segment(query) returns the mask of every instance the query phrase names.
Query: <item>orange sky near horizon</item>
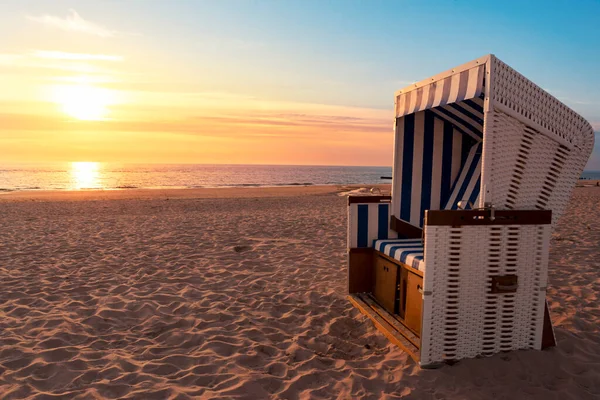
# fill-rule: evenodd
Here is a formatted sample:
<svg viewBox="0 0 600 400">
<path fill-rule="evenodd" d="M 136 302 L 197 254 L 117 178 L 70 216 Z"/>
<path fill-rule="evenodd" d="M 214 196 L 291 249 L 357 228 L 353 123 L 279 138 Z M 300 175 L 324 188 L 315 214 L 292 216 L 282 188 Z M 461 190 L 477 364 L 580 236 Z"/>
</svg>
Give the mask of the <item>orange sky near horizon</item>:
<svg viewBox="0 0 600 400">
<path fill-rule="evenodd" d="M 92 32 L 104 29 L 71 10 L 66 17 L 56 17 L 52 20 L 29 17 L 25 28 L 29 32 L 13 50 L 0 54 L 0 148 L 0 162 L 19 163 L 79 161 L 161 163 L 337 165 L 391 165 L 393 132 L 392 99 L 388 110 L 296 102 L 258 93 L 254 96 L 237 93 L 229 87 L 216 91 L 210 81 L 215 77 L 195 75 L 193 68 L 177 61 L 167 62 L 158 50 L 141 46 L 144 40 L 134 35 L 117 41 L 80 32 L 68 32 L 68 42 L 62 24 L 77 23 Z M 44 34 L 44 50 L 37 48 L 36 34 Z"/>
<path fill-rule="evenodd" d="M 198 106 L 198 112 L 193 113 L 175 106 L 151 106 L 143 107 L 138 104 L 124 104 L 109 111 L 110 117 L 102 120 L 81 120 L 55 111 L 32 113 L 6 113 L 2 115 L 3 127 L 3 161 L 12 162 L 89 161 L 161 163 L 213 163 L 321 165 L 388 165 L 391 161 L 392 126 L 390 122 L 391 112 L 358 108 L 278 103 L 271 108 L 247 104 L 245 109 L 234 110 L 228 107 L 218 108 Z"/>
<path fill-rule="evenodd" d="M 497 11 L 488 3 L 475 7 L 459 2 L 354 2 L 351 8 L 343 1 L 282 1 L 102 2 L 95 0 L 30 1 L 0 2 L 0 163 L 68 162 L 77 161 L 156 163 L 334 165 L 390 166 L 392 162 L 394 92 L 426 77 L 492 52 L 589 120 L 597 133 L 596 148 L 586 168 L 600 171 L 600 112 L 596 77 L 598 29 L 591 19 L 597 12 L 597 5 L 562 6 L 532 22 L 521 1 Z M 487 35 L 474 37 L 469 29 L 455 31 L 455 27 L 489 17 Z M 452 30 L 456 40 L 441 43 L 438 38 Z M 422 28 L 422 15 L 432 15 L 428 29 Z M 553 27 L 559 22 L 567 25 L 559 35 Z M 507 25 L 518 15 L 522 22 Z M 522 45 L 524 36 L 532 41 Z"/>
</svg>

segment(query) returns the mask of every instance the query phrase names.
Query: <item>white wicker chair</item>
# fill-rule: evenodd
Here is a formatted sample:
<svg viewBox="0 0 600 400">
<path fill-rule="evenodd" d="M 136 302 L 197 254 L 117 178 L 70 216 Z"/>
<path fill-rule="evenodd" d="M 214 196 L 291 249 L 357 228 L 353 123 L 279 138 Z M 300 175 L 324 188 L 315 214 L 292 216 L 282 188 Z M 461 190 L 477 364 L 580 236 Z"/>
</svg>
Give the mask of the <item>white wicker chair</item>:
<svg viewBox="0 0 600 400">
<path fill-rule="evenodd" d="M 552 228 L 565 209 L 572 190 L 592 151 L 594 136 L 591 124 L 491 54 L 415 84 L 396 93 L 395 103 L 396 117 L 392 196 L 350 197 L 348 231 L 350 300 L 370 318 L 391 339 L 406 350 L 425 367 L 446 361 L 493 354 L 500 351 L 540 348 L 555 344 L 545 300 L 549 244 Z"/>
</svg>

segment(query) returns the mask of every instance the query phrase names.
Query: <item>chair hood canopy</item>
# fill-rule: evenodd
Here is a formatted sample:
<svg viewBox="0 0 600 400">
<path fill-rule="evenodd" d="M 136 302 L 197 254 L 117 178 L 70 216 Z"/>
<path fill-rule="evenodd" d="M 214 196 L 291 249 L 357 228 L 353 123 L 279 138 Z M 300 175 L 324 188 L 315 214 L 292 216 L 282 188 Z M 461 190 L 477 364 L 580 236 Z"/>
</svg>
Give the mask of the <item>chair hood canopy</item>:
<svg viewBox="0 0 600 400">
<path fill-rule="evenodd" d="M 442 74 L 438 78 L 434 77 L 424 81 L 417 83 L 397 92 L 395 102 L 395 114 L 397 118 L 410 114 L 429 109 L 478 97 L 483 93 L 484 85 L 485 64 L 476 60 L 472 66 L 473 62 L 468 64 L 467 68 L 463 67 L 459 67 Z"/>
<path fill-rule="evenodd" d="M 574 182 L 583 169 L 593 147 L 594 135 L 590 124 L 568 107 L 491 54 L 489 54 L 409 86 L 395 93 L 395 135 L 392 192 L 392 215 L 417 227 L 423 227 L 425 210 L 457 209 L 459 201 L 466 200 L 467 209 L 492 204 L 496 207 L 512 209 L 551 209 L 556 220 L 564 209 Z"/>
</svg>

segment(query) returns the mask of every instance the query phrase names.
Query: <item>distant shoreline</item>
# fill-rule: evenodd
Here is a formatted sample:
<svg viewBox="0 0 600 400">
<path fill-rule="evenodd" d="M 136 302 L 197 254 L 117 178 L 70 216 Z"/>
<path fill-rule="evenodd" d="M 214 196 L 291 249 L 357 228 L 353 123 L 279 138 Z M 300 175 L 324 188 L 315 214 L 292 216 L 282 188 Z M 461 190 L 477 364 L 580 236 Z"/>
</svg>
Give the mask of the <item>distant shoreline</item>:
<svg viewBox="0 0 600 400">
<path fill-rule="evenodd" d="M 78 188 L 80 189 L 66 188 L 48 188 L 34 187 L 12 188 L 4 188 L 0 187 L 0 194 L 6 192 L 61 192 L 96 191 L 109 191 L 132 190 L 184 190 L 207 189 L 238 188 L 266 188 L 289 187 L 325 186 L 329 186 L 327 185 L 310 183 L 285 183 L 283 184 L 240 184 L 213 186 L 209 185 L 204 186 L 200 185 L 196 186 L 159 186 L 153 187 L 125 186 Z"/>
<path fill-rule="evenodd" d="M 147 189 L 125 189 L 109 190 L 103 189 L 81 190 L 42 190 L 22 191 L 0 192 L 0 202 L 27 201 L 75 201 L 98 200 L 159 200 L 182 199 L 239 198 L 287 197 L 314 195 L 336 195 L 362 188 L 379 188 L 381 192 L 389 194 L 391 184 L 350 184 L 348 185 L 328 185 L 257 187 L 233 187 L 166 189 L 153 188 Z"/>
<path fill-rule="evenodd" d="M 208 198 L 245 198 L 282 197 L 314 195 L 340 194 L 362 188 L 379 188 L 383 194 L 389 194 L 391 190 L 391 184 L 341 184 L 319 185 L 315 184 L 299 185 L 289 185 L 257 186 L 253 185 L 210 187 L 138 188 L 82 189 L 71 190 L 67 189 L 53 190 L 40 189 L 30 190 L 10 190 L 0 189 L 0 202 L 23 201 L 65 201 L 94 200 L 161 199 L 195 198 L 199 199 Z M 600 180 L 579 179 L 575 187 L 593 187 L 600 186 Z"/>
</svg>

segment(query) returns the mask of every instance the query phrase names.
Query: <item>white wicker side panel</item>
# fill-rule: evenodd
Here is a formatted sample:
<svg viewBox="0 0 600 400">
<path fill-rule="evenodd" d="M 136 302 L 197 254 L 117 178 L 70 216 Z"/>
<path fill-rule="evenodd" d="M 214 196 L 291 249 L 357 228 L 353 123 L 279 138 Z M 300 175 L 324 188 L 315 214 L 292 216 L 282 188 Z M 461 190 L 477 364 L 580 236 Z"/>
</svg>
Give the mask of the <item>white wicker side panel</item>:
<svg viewBox="0 0 600 400">
<path fill-rule="evenodd" d="M 542 209 L 549 209 L 553 211 L 553 224 L 555 224 L 565 210 L 576 183 L 585 167 L 591 153 L 591 147 L 589 151 L 577 148 L 568 151 L 563 145 L 557 150 L 553 158 L 553 165 L 564 165 L 559 176 L 555 177 L 549 173 L 546 181 L 545 186 L 550 193 L 550 196 L 542 196 L 536 207 Z M 548 201 L 543 198 L 548 197 Z"/>
<path fill-rule="evenodd" d="M 549 176 L 554 176 L 556 172 L 560 173 L 563 172 L 564 165 L 555 163 L 554 159 L 561 146 L 556 142 L 545 135 L 539 133 L 521 124 L 522 139 L 519 151 L 521 164 L 515 166 L 511 173 L 511 178 L 514 183 L 511 191 L 508 195 L 506 204 L 507 208 L 517 208 L 533 210 L 538 204 L 540 198 L 547 189 Z"/>
<path fill-rule="evenodd" d="M 568 202 L 571 192 L 591 153 L 594 143 L 594 135 L 592 127 L 585 119 L 497 58 L 491 56 L 488 63 L 490 86 L 486 99 L 489 103 L 484 122 L 484 183 L 486 187 L 486 198 L 481 198 L 481 207 L 484 201 L 493 203 L 498 209 L 550 209 L 553 213 L 553 225 L 557 222 Z"/>
<path fill-rule="evenodd" d="M 587 121 L 564 104 L 493 55 L 490 59 L 494 76 L 491 92 L 491 99 L 493 103 L 493 108 L 499 107 L 501 111 L 521 117 L 519 119 L 535 129 L 549 136 L 555 136 L 558 141 L 563 141 L 570 147 L 576 147 L 582 150 L 591 152 L 594 140 L 593 130 Z"/>
<path fill-rule="evenodd" d="M 425 258 L 427 266 L 424 276 L 423 319 L 421 342 L 421 366 L 453 359 L 458 359 L 492 355 L 497 352 L 520 349 L 539 349 L 541 345 L 547 277 L 548 253 L 550 226 L 523 225 L 504 226 L 465 226 L 457 228 L 442 226 L 425 226 Z M 490 294 L 491 276 L 513 274 L 518 276 L 518 288 L 516 293 Z"/>
<path fill-rule="evenodd" d="M 505 204 L 511 185 L 511 173 L 518 159 L 522 136 L 520 126 L 516 120 L 512 118 L 503 118 L 501 113 L 489 112 L 485 114 L 484 129 L 484 145 L 485 173 L 488 180 L 487 193 L 485 201 L 492 201 L 498 209 Z M 481 200 L 480 207 L 484 206 L 482 198 Z"/>
<path fill-rule="evenodd" d="M 491 178 L 492 201 L 497 209 L 549 209 L 553 211 L 553 225 L 560 218 L 568 202 L 572 190 L 590 154 L 575 147 L 570 149 L 553 138 L 541 133 L 512 117 L 500 111 L 491 111 L 486 115 L 488 150 L 487 159 L 492 161 L 486 164 L 487 173 Z"/>
</svg>

